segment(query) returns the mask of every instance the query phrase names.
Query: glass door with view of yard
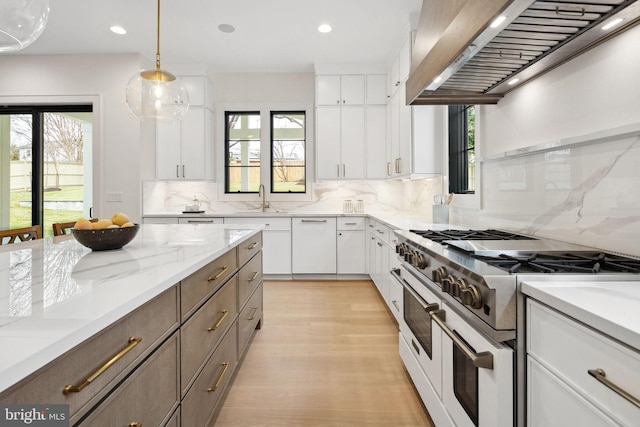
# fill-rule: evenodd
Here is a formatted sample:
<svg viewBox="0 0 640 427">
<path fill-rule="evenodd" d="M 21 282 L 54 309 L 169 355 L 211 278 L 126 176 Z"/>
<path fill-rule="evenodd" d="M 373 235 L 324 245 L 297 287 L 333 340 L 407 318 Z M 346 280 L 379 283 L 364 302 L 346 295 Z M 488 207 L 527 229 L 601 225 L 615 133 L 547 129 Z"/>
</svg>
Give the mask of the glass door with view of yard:
<svg viewBox="0 0 640 427">
<path fill-rule="evenodd" d="M 52 236 L 52 223 L 76 221 L 81 218 L 89 218 L 92 204 L 92 107 L 88 105 L 48 105 L 44 106 L 7 106 L 0 108 L 0 160 L 2 167 L 0 178 L 0 229 L 20 228 L 38 224 L 42 227 L 43 237 Z"/>
</svg>

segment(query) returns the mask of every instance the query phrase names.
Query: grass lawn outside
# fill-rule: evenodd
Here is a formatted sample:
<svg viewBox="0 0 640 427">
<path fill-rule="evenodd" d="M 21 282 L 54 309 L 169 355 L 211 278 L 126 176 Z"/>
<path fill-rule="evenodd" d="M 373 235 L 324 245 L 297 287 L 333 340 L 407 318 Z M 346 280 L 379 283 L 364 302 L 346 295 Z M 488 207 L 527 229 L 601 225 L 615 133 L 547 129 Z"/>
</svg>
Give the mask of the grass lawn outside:
<svg viewBox="0 0 640 427">
<path fill-rule="evenodd" d="M 10 193 L 10 228 L 18 228 L 31 226 L 31 212 L 32 210 L 30 206 L 21 206 L 19 202 L 26 201 L 30 202 L 31 198 L 31 191 L 16 191 Z M 53 235 L 52 224 L 59 222 L 78 221 L 83 215 L 82 211 L 49 209 L 44 209 L 43 237 L 48 237 Z M 69 187 L 64 187 L 59 191 L 49 191 L 44 193 L 44 201 L 83 201 L 83 186 L 71 186 Z"/>
</svg>

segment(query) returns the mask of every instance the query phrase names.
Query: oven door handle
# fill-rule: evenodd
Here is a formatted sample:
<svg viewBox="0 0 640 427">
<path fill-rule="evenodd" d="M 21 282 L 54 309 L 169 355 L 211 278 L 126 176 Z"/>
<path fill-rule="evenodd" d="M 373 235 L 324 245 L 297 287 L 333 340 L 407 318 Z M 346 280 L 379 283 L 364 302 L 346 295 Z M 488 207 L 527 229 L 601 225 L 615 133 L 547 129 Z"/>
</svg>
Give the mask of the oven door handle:
<svg viewBox="0 0 640 427">
<path fill-rule="evenodd" d="M 489 352 L 484 352 L 476 353 L 453 332 L 448 326 L 445 321 L 446 314 L 445 310 L 437 310 L 430 313 L 431 317 L 449 337 L 453 342 L 471 361 L 475 367 L 493 370 L 493 354 Z"/>
</svg>

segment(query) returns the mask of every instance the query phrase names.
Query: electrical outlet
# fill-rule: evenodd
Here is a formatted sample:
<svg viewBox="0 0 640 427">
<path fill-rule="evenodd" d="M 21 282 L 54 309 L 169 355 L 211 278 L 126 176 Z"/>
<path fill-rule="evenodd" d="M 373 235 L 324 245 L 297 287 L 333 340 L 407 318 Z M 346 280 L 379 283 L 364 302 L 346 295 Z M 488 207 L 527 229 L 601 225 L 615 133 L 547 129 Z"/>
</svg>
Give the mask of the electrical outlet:
<svg viewBox="0 0 640 427">
<path fill-rule="evenodd" d="M 106 202 L 122 202 L 122 192 L 107 192 L 106 195 Z"/>
</svg>

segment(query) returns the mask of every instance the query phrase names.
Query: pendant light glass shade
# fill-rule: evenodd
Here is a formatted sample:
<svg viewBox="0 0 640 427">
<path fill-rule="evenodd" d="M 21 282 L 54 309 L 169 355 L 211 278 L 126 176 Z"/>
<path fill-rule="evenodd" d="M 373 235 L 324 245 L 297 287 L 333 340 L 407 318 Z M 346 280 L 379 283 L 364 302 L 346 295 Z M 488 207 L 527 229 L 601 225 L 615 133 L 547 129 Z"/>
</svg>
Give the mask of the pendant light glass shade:
<svg viewBox="0 0 640 427">
<path fill-rule="evenodd" d="M 180 120 L 186 115 L 189 105 L 188 92 L 180 79 L 168 72 L 160 69 L 160 0 L 158 0 L 157 35 L 156 68 L 151 70 L 143 70 L 133 76 L 128 82 L 126 92 L 126 101 L 132 112 L 141 119 L 152 119 L 164 121 L 171 121 Z"/>
<path fill-rule="evenodd" d="M 41 35 L 45 28 L 49 14 L 49 0 L 0 0 L 0 52 L 12 52 L 21 50 L 31 44 Z"/>
</svg>

